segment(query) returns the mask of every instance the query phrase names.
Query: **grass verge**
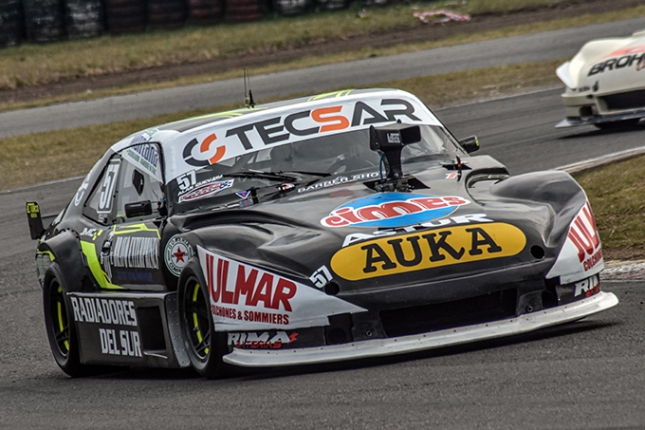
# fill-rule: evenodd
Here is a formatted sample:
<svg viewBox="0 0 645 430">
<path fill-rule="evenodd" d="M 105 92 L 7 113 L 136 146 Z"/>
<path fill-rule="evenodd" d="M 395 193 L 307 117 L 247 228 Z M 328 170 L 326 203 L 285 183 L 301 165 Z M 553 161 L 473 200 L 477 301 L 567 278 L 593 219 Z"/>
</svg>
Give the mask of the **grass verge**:
<svg viewBox="0 0 645 430">
<path fill-rule="evenodd" d="M 644 155 L 574 175 L 586 192 L 593 209 L 605 253 L 605 258 L 618 259 L 640 259 L 645 258 L 645 205 L 645 169 L 643 169 Z"/>
<path fill-rule="evenodd" d="M 472 0 L 466 3 L 442 2 L 419 2 L 413 6 L 398 4 L 385 8 L 372 8 L 360 19 L 355 9 L 331 13 L 312 14 L 295 19 L 279 18 L 244 24 L 226 24 L 205 28 L 187 28 L 173 32 L 152 32 L 141 35 L 107 36 L 89 40 L 78 40 L 46 45 L 24 45 L 3 50 L 0 59 L 0 90 L 51 83 L 61 79 L 101 75 L 159 66 L 211 60 L 227 55 L 265 53 L 331 40 L 344 40 L 355 36 L 422 25 L 412 14 L 413 10 L 436 10 L 445 7 L 464 13 L 483 13 L 533 7 L 537 5 L 558 3 L 565 0 Z M 645 6 L 599 14 L 586 14 L 579 17 L 505 28 L 476 34 L 464 34 L 437 41 L 402 45 L 385 49 L 371 49 L 331 56 L 309 57 L 297 61 L 251 70 L 253 74 L 266 73 L 344 61 L 485 40 L 630 18 L 644 14 Z M 15 109 L 66 101 L 79 100 L 227 78 L 241 75 L 242 70 L 234 70 L 224 74 L 201 76 L 165 82 L 120 88 L 87 94 L 79 94 L 26 103 L 11 103 L 0 106 L 2 110 Z"/>
</svg>

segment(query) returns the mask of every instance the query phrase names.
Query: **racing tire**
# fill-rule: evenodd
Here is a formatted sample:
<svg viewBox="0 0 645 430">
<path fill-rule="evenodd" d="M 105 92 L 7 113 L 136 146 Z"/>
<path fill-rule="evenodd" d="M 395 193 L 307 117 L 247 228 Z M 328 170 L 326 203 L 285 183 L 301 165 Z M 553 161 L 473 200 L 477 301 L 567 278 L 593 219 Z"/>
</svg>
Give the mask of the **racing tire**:
<svg viewBox="0 0 645 430">
<path fill-rule="evenodd" d="M 72 313 L 71 304 L 65 293 L 61 268 L 57 263 L 52 263 L 45 277 L 45 282 L 43 290 L 43 302 L 45 325 L 47 335 L 52 353 L 56 362 L 63 372 L 72 377 L 86 376 L 105 371 L 97 366 L 88 366 L 80 363 L 79 344 Z"/>
<path fill-rule="evenodd" d="M 620 121 L 613 122 L 597 123 L 593 125 L 600 130 L 612 130 L 631 129 L 635 128 L 639 124 L 640 118 L 635 118 L 637 119 L 632 119 Z"/>
<path fill-rule="evenodd" d="M 207 285 L 203 277 L 201 268 L 197 259 L 193 258 L 185 265 L 180 278 L 178 292 L 178 306 L 180 325 L 183 340 L 191 365 L 196 372 L 208 379 L 222 378 L 233 373 L 231 366 L 223 362 L 222 358 L 228 351 L 225 334 L 216 332 L 210 308 L 210 301 Z"/>
</svg>

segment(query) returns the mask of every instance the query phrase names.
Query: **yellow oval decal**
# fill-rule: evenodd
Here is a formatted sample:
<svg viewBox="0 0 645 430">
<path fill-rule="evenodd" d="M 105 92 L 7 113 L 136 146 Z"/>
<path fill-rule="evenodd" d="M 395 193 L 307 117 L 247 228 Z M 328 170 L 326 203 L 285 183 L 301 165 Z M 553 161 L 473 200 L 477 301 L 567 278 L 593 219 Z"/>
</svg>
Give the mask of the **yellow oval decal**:
<svg viewBox="0 0 645 430">
<path fill-rule="evenodd" d="M 504 223 L 492 223 L 461 226 L 417 232 L 405 235 L 376 239 L 349 246 L 338 251 L 331 259 L 331 267 L 340 277 L 352 281 L 422 270 L 451 265 L 517 255 L 523 250 L 526 244 L 526 237 L 520 229 L 512 225 Z"/>
</svg>

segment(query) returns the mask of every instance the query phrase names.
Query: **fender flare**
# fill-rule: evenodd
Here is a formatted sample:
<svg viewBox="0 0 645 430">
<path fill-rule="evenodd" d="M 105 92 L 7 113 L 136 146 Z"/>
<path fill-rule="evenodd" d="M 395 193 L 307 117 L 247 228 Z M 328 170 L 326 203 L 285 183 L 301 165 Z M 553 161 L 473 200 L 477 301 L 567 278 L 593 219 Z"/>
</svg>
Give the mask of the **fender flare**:
<svg viewBox="0 0 645 430">
<path fill-rule="evenodd" d="M 79 240 L 76 233 L 68 229 L 42 242 L 38 246 L 38 251 L 43 251 L 50 252 L 54 257 L 53 261 L 56 261 L 61 269 L 62 284 L 64 285 L 66 292 L 81 291 L 83 283 L 82 280 L 86 275 L 85 259 L 81 250 Z"/>
</svg>

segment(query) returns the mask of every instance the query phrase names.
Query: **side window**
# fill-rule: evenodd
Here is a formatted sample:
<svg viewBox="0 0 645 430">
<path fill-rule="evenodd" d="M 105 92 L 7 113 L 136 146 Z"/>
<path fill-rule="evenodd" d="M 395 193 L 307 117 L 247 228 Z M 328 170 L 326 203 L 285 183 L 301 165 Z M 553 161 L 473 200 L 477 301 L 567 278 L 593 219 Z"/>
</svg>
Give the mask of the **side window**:
<svg viewBox="0 0 645 430">
<path fill-rule="evenodd" d="M 146 143 L 130 147 L 121 152 L 122 160 L 121 173 L 117 185 L 117 192 L 115 198 L 115 215 L 117 222 L 126 221 L 126 204 L 150 202 L 152 214 L 135 216 L 137 218 L 144 216 L 158 217 L 161 208 L 165 205 L 163 183 L 161 175 L 160 156 L 159 147 L 155 144 Z"/>
<path fill-rule="evenodd" d="M 165 203 L 163 181 L 161 176 L 160 153 L 157 145 L 145 143 L 128 148 L 112 157 L 96 185 L 84 209 L 84 214 L 90 218 L 102 224 L 109 224 L 127 221 L 126 212 L 126 204 L 139 203 L 142 208 L 149 201 L 152 214 L 144 210 L 132 218 L 151 217 L 157 217 Z"/>
<path fill-rule="evenodd" d="M 110 160 L 103 172 L 86 205 L 83 213 L 90 218 L 102 224 L 108 224 L 113 219 L 112 215 L 117 181 L 121 167 L 122 161 L 120 156 L 114 155 Z"/>
</svg>

